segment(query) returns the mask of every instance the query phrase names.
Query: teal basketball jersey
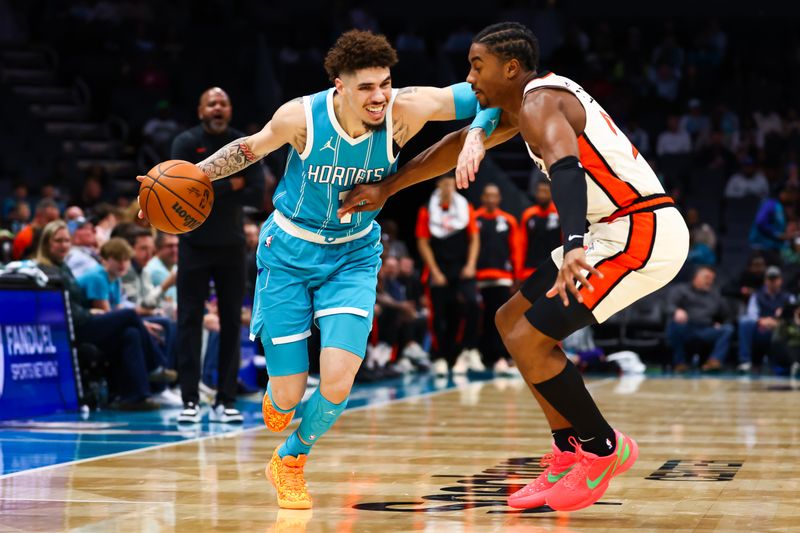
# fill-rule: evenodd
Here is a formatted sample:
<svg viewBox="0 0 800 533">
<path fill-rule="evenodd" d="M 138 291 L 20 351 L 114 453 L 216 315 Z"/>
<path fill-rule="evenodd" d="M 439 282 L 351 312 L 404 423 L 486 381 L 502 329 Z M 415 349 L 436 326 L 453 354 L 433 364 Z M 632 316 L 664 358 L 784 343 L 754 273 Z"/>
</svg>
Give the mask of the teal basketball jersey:
<svg viewBox="0 0 800 533">
<path fill-rule="evenodd" d="M 397 154 L 393 154 L 392 121 L 392 108 L 398 89 L 393 90 L 387 109 L 384 126 L 380 129 L 368 132 L 354 139 L 347 134 L 337 121 L 333 108 L 334 88 L 323 91 L 303 98 L 307 130 L 306 145 L 302 154 L 290 147 L 285 172 L 275 191 L 273 202 L 277 210 L 296 225 L 327 238 L 340 238 L 352 235 L 369 227 L 379 211 L 354 213 L 341 219 L 337 218 L 337 210 L 347 194 L 356 184 L 378 182 L 397 170 Z"/>
</svg>

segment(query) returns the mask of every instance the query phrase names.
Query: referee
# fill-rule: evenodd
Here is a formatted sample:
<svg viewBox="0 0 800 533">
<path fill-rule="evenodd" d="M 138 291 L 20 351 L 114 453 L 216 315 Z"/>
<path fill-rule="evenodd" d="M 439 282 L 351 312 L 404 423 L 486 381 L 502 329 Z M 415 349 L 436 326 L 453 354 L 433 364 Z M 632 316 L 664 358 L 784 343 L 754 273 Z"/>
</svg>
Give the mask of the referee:
<svg viewBox="0 0 800 533">
<path fill-rule="evenodd" d="M 241 308 L 245 289 L 245 237 L 243 227 L 243 205 L 260 201 L 263 195 L 263 176 L 258 165 L 252 165 L 239 175 L 213 182 L 215 200 L 212 211 L 205 222 L 194 231 L 180 236 L 177 283 L 178 317 L 178 371 L 184 409 L 178 417 L 178 423 L 198 423 L 201 419 L 199 404 L 199 383 L 201 372 L 202 324 L 210 283 L 213 279 L 217 299 L 220 325 L 220 337 L 216 402 L 210 414 L 210 420 L 238 424 L 244 420 L 235 405 L 240 357 Z M 201 123 L 177 136 L 172 143 L 171 158 L 198 162 L 244 134 L 229 127 L 232 110 L 230 99 L 224 90 L 215 86 L 202 92 L 197 112 Z"/>
</svg>

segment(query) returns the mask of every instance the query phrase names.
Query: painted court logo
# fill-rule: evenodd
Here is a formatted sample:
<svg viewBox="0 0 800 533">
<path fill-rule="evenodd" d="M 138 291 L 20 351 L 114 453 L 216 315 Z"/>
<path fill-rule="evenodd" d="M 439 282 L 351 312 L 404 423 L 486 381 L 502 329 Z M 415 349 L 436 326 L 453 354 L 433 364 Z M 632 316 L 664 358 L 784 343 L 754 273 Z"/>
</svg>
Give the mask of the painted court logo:
<svg viewBox="0 0 800 533">
<path fill-rule="evenodd" d="M 395 501 L 358 503 L 352 507 L 359 510 L 374 511 L 424 513 L 442 513 L 482 508 L 488 508 L 487 514 L 519 514 L 523 515 L 554 512 L 547 506 L 523 510 L 511 509 L 507 506 L 507 499 L 509 495 L 521 489 L 542 473 L 544 468 L 540 463 L 541 457 L 521 457 L 508 459 L 499 464 L 472 475 L 435 475 L 431 477 L 453 479 L 450 484 L 439 488 L 439 493 L 421 496 L 421 501 Z M 598 502 L 594 505 L 622 505 L 618 502 Z"/>
<path fill-rule="evenodd" d="M 439 493 L 421 496 L 421 501 L 405 501 L 365 502 L 354 505 L 354 509 L 372 511 L 426 513 L 443 513 L 488 507 L 487 514 L 536 514 L 553 512 L 549 507 L 543 506 L 538 508 L 521 510 L 511 509 L 507 506 L 507 497 L 521 488 L 541 474 L 544 469 L 540 464 L 540 457 L 509 458 L 499 464 L 472 475 L 435 475 L 434 478 L 447 478 L 450 484 L 439 488 Z M 614 502 L 598 502 L 602 505 L 620 505 Z"/>
</svg>

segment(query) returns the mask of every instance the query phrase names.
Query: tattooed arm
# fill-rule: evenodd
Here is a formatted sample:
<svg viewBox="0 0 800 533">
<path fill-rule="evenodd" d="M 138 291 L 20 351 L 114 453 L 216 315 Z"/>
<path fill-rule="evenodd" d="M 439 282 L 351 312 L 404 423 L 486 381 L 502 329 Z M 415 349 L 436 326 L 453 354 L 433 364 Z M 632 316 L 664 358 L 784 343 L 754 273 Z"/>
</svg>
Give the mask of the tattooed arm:
<svg viewBox="0 0 800 533">
<path fill-rule="evenodd" d="M 287 103 L 280 107 L 261 131 L 250 136 L 237 139 L 226 145 L 204 160 L 196 164 L 212 181 L 234 175 L 287 143 L 291 144 L 300 154 L 304 151 L 306 142 L 306 121 L 302 98 L 298 98 Z"/>
</svg>

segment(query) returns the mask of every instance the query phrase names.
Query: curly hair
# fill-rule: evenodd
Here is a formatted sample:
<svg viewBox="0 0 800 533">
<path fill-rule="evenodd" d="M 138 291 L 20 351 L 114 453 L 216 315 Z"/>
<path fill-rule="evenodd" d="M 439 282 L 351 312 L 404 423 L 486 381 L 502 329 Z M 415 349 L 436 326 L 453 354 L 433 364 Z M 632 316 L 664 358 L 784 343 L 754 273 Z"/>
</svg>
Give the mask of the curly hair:
<svg viewBox="0 0 800 533">
<path fill-rule="evenodd" d="M 367 31 L 351 30 L 340 36 L 325 57 L 324 66 L 330 80 L 333 81 L 343 73 L 351 73 L 360 69 L 378 67 L 393 67 L 398 61 L 396 52 L 384 36 Z"/>
</svg>

